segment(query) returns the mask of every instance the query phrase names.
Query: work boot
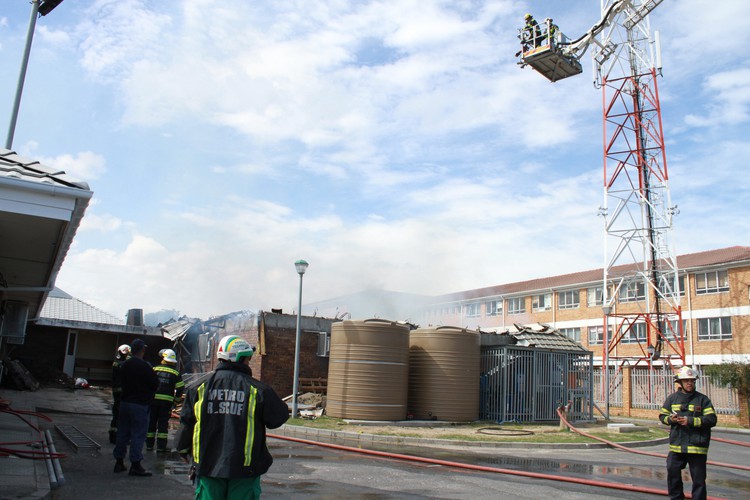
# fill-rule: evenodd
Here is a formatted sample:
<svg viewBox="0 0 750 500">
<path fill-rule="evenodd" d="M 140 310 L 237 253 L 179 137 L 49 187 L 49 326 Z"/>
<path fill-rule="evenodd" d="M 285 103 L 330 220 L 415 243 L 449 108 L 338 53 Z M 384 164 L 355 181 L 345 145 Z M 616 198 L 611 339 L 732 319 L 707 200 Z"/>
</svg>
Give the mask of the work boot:
<svg viewBox="0 0 750 500">
<path fill-rule="evenodd" d="M 130 468 L 129 475 L 134 476 L 146 477 L 153 476 L 151 472 L 146 470 L 142 467 L 141 462 L 133 462 Z"/>
<path fill-rule="evenodd" d="M 109 433 L 109 442 L 112 444 L 116 444 L 117 435 L 117 431 L 114 430 L 110 430 Z"/>
<path fill-rule="evenodd" d="M 127 468 L 124 463 L 122 459 L 118 459 L 115 464 L 113 472 L 116 473 L 122 472 L 126 470 L 127 470 Z"/>
</svg>

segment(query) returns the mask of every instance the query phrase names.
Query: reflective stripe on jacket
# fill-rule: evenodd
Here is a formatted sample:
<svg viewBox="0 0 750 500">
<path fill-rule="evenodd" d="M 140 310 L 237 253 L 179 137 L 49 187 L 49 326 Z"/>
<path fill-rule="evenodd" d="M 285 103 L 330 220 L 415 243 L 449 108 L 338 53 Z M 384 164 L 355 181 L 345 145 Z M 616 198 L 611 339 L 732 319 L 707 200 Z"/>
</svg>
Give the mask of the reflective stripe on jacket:
<svg viewBox="0 0 750 500">
<path fill-rule="evenodd" d="M 689 393 L 678 391 L 668 396 L 662 407 L 659 416 L 661 422 L 671 426 L 670 433 L 670 451 L 677 453 L 707 454 L 711 437 L 711 428 L 717 424 L 717 415 L 709 398 L 703 394 L 696 391 Z M 677 424 L 672 420 L 672 416 L 687 416 L 689 425 L 685 426 Z"/>
<path fill-rule="evenodd" d="M 180 374 L 176 369 L 168 365 L 161 364 L 154 367 L 153 369 L 159 379 L 159 385 L 153 400 L 158 401 L 162 401 L 171 404 L 181 398 L 184 387 L 184 383 Z"/>
<path fill-rule="evenodd" d="M 178 452 L 191 454 L 196 465 L 198 475 L 231 479 L 256 477 L 266 472 L 273 461 L 266 444 L 266 428 L 277 428 L 287 420 L 289 415 L 288 407 L 269 386 L 252 378 L 248 367 L 239 363 L 222 362 L 216 370 L 201 384 L 187 392 L 180 419 L 181 425 L 176 438 Z"/>
</svg>

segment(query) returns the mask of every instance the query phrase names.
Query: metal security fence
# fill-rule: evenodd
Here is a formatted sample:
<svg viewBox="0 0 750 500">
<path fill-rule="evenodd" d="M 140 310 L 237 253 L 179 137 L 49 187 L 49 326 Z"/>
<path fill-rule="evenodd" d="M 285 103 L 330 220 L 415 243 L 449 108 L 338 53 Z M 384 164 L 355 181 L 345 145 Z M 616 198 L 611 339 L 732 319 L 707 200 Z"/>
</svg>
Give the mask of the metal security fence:
<svg viewBox="0 0 750 500">
<path fill-rule="evenodd" d="M 668 395 L 675 391 L 674 376 L 673 371 L 668 368 L 657 368 L 650 370 L 646 368 L 632 370 L 631 380 L 632 400 L 632 407 L 637 408 L 659 409 Z M 737 391 L 730 386 L 723 386 L 716 384 L 707 377 L 701 376 L 696 383 L 696 390 L 705 394 L 710 398 L 714 406 L 715 411 L 719 414 L 733 415 L 739 413 L 739 401 Z"/>
<path fill-rule="evenodd" d="M 642 369 L 633 369 L 631 375 L 631 394 L 632 407 L 637 408 L 658 409 L 665 400 L 668 395 L 674 391 L 673 373 L 671 369 L 665 367 L 651 370 L 646 368 Z"/>
<path fill-rule="evenodd" d="M 522 347 L 494 346 L 482 348 L 481 357 L 480 396 L 480 419 L 502 422 L 558 421 L 557 408 L 571 402 L 569 418 L 576 420 L 591 420 L 593 416 L 592 395 L 592 384 L 593 354 L 574 351 L 556 351 Z"/>
<path fill-rule="evenodd" d="M 623 404 L 623 372 L 614 367 L 610 367 L 609 372 L 609 384 L 610 390 L 609 401 L 609 405 L 615 407 L 621 407 Z M 593 371 L 593 395 L 594 401 L 600 408 L 606 405 L 606 394 L 602 386 L 603 382 L 602 378 L 603 372 L 600 366 Z"/>
</svg>

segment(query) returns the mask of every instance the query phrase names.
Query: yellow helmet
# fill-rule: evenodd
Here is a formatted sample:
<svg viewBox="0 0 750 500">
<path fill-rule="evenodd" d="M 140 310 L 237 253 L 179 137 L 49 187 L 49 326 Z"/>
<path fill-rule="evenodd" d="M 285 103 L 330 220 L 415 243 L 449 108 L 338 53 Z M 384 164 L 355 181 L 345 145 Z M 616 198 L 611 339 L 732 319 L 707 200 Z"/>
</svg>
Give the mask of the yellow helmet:
<svg viewBox="0 0 750 500">
<path fill-rule="evenodd" d="M 533 17 L 530 13 L 526 13 L 528 14 L 525 14 L 524 19 L 527 20 L 531 19 Z"/>
</svg>

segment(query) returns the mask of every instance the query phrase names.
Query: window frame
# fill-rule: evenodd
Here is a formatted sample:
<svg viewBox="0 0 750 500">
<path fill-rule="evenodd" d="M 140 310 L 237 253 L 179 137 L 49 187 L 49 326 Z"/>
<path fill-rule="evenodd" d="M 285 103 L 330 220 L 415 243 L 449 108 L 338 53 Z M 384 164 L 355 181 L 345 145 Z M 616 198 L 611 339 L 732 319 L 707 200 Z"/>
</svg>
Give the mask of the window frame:
<svg viewBox="0 0 750 500">
<path fill-rule="evenodd" d="M 496 300 L 492 300 L 485 302 L 485 315 L 489 317 L 492 316 L 503 316 L 503 299 L 498 299 Z"/>
<path fill-rule="evenodd" d="M 525 302 L 526 296 L 522 297 L 516 297 L 505 299 L 508 301 L 507 314 L 512 315 L 522 314 L 526 313 L 526 307 Z M 520 306 L 518 309 L 514 308 L 513 305 Z"/>
<path fill-rule="evenodd" d="M 532 297 L 532 312 L 542 312 L 552 310 L 552 300 L 553 296 L 551 292 L 547 293 L 534 295 Z M 539 301 L 540 297 L 543 303 L 540 308 Z"/>
<path fill-rule="evenodd" d="M 645 301 L 646 297 L 646 286 L 644 282 L 639 280 L 639 281 L 625 283 L 619 288 L 618 295 L 618 303 L 627 303 Z M 633 288 L 635 288 L 635 293 L 633 293 Z"/>
<path fill-rule="evenodd" d="M 702 295 L 728 292 L 730 288 L 729 285 L 729 281 L 728 270 L 717 270 L 715 271 L 708 271 L 694 274 L 695 290 L 696 295 Z M 710 286 L 710 282 L 709 275 L 714 274 L 715 284 L 714 286 Z M 699 284 L 699 278 L 702 277 L 704 282 L 702 288 Z M 724 276 L 723 285 L 721 279 L 722 275 Z"/>
<path fill-rule="evenodd" d="M 463 308 L 464 312 L 464 317 L 470 318 L 481 317 L 481 312 L 482 306 L 481 302 L 472 302 L 464 304 Z"/>
<path fill-rule="evenodd" d="M 316 333 L 318 333 L 318 339 L 316 355 L 319 357 L 330 357 L 330 341 L 331 335 L 329 332 L 321 331 Z"/>
<path fill-rule="evenodd" d="M 567 310 L 576 309 L 580 308 L 580 289 L 575 289 L 573 290 L 566 290 L 557 292 L 558 300 L 558 310 Z M 568 297 L 569 293 L 572 300 L 568 304 Z"/>
<path fill-rule="evenodd" d="M 698 341 L 724 341 L 733 339 L 732 324 L 732 316 L 719 316 L 721 317 L 701 318 L 698 319 Z M 712 330 L 718 325 L 719 332 L 715 334 Z"/>
<path fill-rule="evenodd" d="M 563 334 L 570 339 L 576 342 L 581 343 L 581 327 L 571 327 L 569 328 L 559 328 L 559 332 Z"/>
</svg>

